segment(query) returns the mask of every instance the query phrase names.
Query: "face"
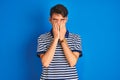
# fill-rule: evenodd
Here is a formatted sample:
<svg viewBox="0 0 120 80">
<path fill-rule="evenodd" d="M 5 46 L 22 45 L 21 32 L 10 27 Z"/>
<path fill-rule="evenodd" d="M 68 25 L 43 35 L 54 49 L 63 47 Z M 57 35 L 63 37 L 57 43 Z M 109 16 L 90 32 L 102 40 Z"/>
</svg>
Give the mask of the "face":
<svg viewBox="0 0 120 80">
<path fill-rule="evenodd" d="M 50 16 L 50 21 L 52 25 L 56 23 L 60 26 L 60 24 L 62 24 L 66 25 L 67 19 L 67 17 L 64 17 L 60 14 L 56 14 L 55 12 L 52 16 L 51 18 Z"/>
</svg>

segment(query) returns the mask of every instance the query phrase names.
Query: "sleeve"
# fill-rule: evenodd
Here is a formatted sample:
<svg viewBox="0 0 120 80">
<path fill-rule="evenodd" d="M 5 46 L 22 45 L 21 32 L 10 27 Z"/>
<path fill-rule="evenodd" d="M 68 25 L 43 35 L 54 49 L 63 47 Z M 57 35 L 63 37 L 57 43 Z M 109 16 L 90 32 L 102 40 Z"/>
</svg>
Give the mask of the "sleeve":
<svg viewBox="0 0 120 80">
<path fill-rule="evenodd" d="M 39 36 L 41 37 L 38 37 L 37 44 L 37 56 L 40 57 L 40 54 L 45 53 L 47 49 L 46 48 L 46 44 L 44 39 L 43 36 Z"/>
<path fill-rule="evenodd" d="M 72 51 L 75 52 L 79 52 L 80 54 L 79 58 L 80 57 L 82 56 L 82 50 L 81 39 L 79 35 L 77 35 L 74 37 L 73 44 L 74 44 L 73 49 Z"/>
</svg>

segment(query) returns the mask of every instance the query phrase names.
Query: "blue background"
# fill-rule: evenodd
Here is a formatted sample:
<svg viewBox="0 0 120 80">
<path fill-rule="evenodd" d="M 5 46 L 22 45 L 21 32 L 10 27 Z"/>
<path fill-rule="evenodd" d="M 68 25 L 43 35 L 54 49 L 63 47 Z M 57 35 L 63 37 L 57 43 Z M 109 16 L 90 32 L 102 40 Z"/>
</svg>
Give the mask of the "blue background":
<svg viewBox="0 0 120 80">
<path fill-rule="evenodd" d="M 41 34 L 47 32 L 51 29 L 51 26 L 48 20 L 49 18 L 49 9 L 54 5 L 58 3 L 62 3 L 63 4 L 68 8 L 69 12 L 69 19 L 67 25 L 68 30 L 71 32 L 76 33 L 81 35 L 82 41 L 83 57 L 79 58 L 77 65 L 78 72 L 80 79 L 81 80 L 120 80 L 120 45 L 120 11 L 120 1 L 118 0 L 42 0 L 0 0 L 0 80 L 39 80 L 40 75 L 41 71 L 41 64 L 40 59 L 36 57 L 37 37 Z"/>
</svg>

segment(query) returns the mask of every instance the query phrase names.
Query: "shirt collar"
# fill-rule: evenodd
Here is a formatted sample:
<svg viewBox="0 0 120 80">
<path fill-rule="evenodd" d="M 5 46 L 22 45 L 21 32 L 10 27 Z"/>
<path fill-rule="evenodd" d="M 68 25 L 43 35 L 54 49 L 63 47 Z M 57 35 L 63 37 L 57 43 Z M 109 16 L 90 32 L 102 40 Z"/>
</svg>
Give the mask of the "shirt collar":
<svg viewBox="0 0 120 80">
<path fill-rule="evenodd" d="M 66 30 L 65 38 L 68 38 L 69 34 L 69 32 L 70 31 Z M 51 36 L 53 36 L 53 34 L 52 29 L 50 30 Z"/>
</svg>

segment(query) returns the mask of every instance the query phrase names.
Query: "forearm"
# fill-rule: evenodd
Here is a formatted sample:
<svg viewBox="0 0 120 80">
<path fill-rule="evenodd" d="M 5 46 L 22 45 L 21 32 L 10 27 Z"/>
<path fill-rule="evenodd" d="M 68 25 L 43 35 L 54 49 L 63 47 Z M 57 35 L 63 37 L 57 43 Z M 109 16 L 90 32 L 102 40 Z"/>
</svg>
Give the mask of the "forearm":
<svg viewBox="0 0 120 80">
<path fill-rule="evenodd" d="M 58 40 L 56 39 L 54 39 L 49 48 L 46 52 L 41 58 L 42 63 L 44 67 L 48 67 L 54 56 L 56 47 L 58 42 Z"/>
<path fill-rule="evenodd" d="M 65 38 L 63 42 L 61 42 L 61 45 L 63 49 L 65 55 L 70 66 L 72 67 L 76 64 L 78 57 L 72 52 L 67 43 L 66 39 Z"/>
</svg>

